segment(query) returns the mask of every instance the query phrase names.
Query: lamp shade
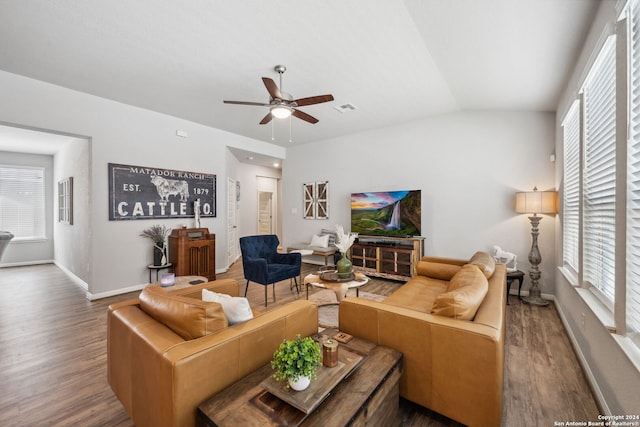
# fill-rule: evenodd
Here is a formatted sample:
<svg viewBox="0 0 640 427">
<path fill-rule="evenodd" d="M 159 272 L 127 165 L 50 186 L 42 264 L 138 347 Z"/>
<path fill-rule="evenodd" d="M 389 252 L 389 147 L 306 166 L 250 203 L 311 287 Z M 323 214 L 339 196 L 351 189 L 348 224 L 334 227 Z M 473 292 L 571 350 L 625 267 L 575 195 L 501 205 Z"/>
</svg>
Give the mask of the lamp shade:
<svg viewBox="0 0 640 427">
<path fill-rule="evenodd" d="M 537 188 L 534 188 L 534 191 L 526 192 L 516 192 L 516 213 L 531 213 L 535 214 L 539 213 L 544 214 L 553 214 L 557 213 L 557 191 L 537 191 Z"/>
</svg>

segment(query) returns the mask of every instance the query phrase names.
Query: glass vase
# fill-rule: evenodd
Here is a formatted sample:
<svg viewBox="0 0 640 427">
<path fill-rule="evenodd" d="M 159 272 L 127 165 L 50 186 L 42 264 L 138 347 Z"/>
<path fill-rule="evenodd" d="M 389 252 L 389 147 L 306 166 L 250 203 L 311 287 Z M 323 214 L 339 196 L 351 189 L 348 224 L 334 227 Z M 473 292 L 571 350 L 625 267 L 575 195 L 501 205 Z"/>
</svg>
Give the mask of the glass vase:
<svg viewBox="0 0 640 427">
<path fill-rule="evenodd" d="M 342 253 L 342 258 L 338 261 L 336 265 L 338 277 L 341 279 L 347 279 L 351 277 L 352 273 L 352 262 L 348 258 L 346 253 Z"/>
<path fill-rule="evenodd" d="M 166 260 L 164 256 L 164 245 L 162 248 L 158 248 L 160 247 L 154 245 L 153 250 L 153 254 L 154 266 L 160 266 L 166 264 Z"/>
</svg>

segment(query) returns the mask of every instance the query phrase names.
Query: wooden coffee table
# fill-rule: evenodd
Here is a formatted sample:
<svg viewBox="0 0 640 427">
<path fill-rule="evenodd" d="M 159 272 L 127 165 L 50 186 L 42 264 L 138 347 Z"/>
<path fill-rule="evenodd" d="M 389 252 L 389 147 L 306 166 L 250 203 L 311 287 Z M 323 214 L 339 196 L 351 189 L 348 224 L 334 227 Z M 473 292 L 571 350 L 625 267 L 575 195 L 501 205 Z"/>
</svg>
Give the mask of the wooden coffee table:
<svg viewBox="0 0 640 427">
<path fill-rule="evenodd" d="M 399 426 L 401 421 L 398 414 L 399 400 L 399 380 L 402 373 L 402 353 L 355 337 L 350 342 L 339 346 L 360 354 L 365 358 L 360 365 L 334 388 L 320 405 L 311 413 L 307 414 L 280 400 L 265 390 L 260 384 L 274 373 L 269 363 L 212 397 L 198 407 L 196 426 L 273 426 L 290 425 L 319 426 L 370 425 Z M 338 331 L 334 329 L 323 330 L 321 340 L 333 337 Z"/>
</svg>

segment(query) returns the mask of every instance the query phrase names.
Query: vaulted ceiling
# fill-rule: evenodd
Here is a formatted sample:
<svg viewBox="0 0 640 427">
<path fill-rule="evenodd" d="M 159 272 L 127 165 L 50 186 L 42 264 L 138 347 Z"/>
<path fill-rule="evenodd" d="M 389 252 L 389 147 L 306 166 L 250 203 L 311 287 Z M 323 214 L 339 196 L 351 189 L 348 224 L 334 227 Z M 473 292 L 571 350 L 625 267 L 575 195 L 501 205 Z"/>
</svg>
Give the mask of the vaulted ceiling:
<svg viewBox="0 0 640 427">
<path fill-rule="evenodd" d="M 462 110 L 554 111 L 560 94 L 601 1 L 589 0 L 328 0 L 314 2 L 297 0 L 192 0 L 178 1 L 156 0 L 1 0 L 0 5 L 0 69 L 83 92 L 175 116 L 259 140 L 284 145 L 301 144 L 415 120 L 426 116 Z M 274 126 L 257 124 L 268 111 L 266 107 L 223 104 L 223 100 L 268 102 L 268 95 L 260 77 L 269 77 L 279 82 L 273 67 L 283 63 L 288 69 L 283 78 L 283 90 L 297 98 L 329 93 L 336 97 L 333 102 L 300 108 L 320 120 L 314 125 L 295 119 L 290 122 L 293 142 L 289 142 L 289 119 L 277 120 Z M 341 112 L 333 108 L 351 103 L 357 109 Z"/>
</svg>

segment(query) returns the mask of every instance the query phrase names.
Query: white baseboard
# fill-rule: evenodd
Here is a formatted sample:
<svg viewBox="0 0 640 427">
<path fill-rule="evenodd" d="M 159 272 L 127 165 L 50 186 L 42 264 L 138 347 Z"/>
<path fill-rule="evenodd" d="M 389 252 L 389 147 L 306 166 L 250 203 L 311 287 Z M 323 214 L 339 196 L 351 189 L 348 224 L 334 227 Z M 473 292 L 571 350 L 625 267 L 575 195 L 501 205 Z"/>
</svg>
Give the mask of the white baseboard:
<svg viewBox="0 0 640 427">
<path fill-rule="evenodd" d="M 92 301 L 108 297 L 115 296 L 132 292 L 140 291 L 146 287 L 148 283 L 136 285 L 130 287 L 104 292 L 93 294 L 87 291 L 86 298 L 90 301 Z M 216 274 L 222 274 L 228 271 L 230 269 L 228 268 L 216 269 Z"/>
<path fill-rule="evenodd" d="M 143 289 L 149 284 L 145 284 L 135 285 L 127 288 L 123 288 L 111 291 L 94 294 L 87 292 L 85 297 L 90 301 L 92 301 L 104 298 L 123 294 L 138 291 Z"/>
<path fill-rule="evenodd" d="M 71 280 L 73 282 L 80 287 L 86 291 L 88 290 L 88 284 L 73 273 L 65 267 L 56 261 L 54 261 L 54 264 L 68 276 Z"/>
<path fill-rule="evenodd" d="M 554 295 L 550 294 L 541 294 L 541 298 L 551 301 L 556 308 L 564 328 L 575 352 L 578 358 L 578 361 L 592 390 L 597 403 L 598 407 L 604 414 L 611 415 L 611 413 L 606 402 L 603 394 L 599 387 L 582 351 L 578 344 L 577 340 L 569 326 L 568 322 Z M 528 296 L 530 292 L 526 291 L 522 291 L 521 296 Z M 511 290 L 510 295 L 517 295 L 517 290 Z"/>
<path fill-rule="evenodd" d="M 55 261 L 51 259 L 49 260 L 42 260 L 30 261 L 20 262 L 8 263 L 4 263 L 0 265 L 0 268 L 11 267 L 15 267 L 26 266 L 35 265 L 50 264 L 55 263 Z"/>
<path fill-rule="evenodd" d="M 580 364 L 597 402 L 597 406 L 604 415 L 611 415 L 611 411 L 608 406 L 601 390 L 598 385 L 585 357 L 570 327 L 566 317 L 563 312 L 561 307 L 553 297 L 553 301 L 568 337 L 577 356 Z"/>
</svg>

